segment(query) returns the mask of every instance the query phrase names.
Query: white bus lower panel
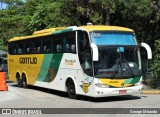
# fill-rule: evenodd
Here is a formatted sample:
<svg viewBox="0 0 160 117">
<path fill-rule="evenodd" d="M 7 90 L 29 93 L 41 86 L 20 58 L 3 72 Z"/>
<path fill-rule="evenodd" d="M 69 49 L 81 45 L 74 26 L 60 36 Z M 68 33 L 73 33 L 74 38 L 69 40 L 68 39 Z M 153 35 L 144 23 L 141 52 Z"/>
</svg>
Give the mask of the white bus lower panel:
<svg viewBox="0 0 160 117">
<path fill-rule="evenodd" d="M 129 87 L 121 88 L 105 88 L 95 87 L 95 95 L 92 97 L 104 97 L 111 96 L 124 95 L 128 95 L 137 94 L 141 93 L 142 85 L 138 86 Z"/>
</svg>

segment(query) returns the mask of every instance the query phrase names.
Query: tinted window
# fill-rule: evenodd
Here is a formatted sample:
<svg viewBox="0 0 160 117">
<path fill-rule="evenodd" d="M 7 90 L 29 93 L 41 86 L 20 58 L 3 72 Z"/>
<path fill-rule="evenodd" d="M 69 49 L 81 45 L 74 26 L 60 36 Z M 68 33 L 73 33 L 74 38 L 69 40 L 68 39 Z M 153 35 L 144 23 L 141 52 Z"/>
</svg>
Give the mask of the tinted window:
<svg viewBox="0 0 160 117">
<path fill-rule="evenodd" d="M 92 58 L 91 50 L 89 42 L 89 38 L 87 33 L 83 31 L 78 31 L 78 51 L 79 59 L 81 66 L 84 71 L 86 75 L 92 76 L 93 75 Z"/>
<path fill-rule="evenodd" d="M 68 32 L 70 33 L 65 33 L 63 37 L 64 47 L 64 52 L 69 53 L 76 53 L 76 40 L 75 42 L 76 38 L 76 32 Z"/>
<path fill-rule="evenodd" d="M 76 32 L 66 32 L 68 33 L 63 33 L 50 36 L 39 37 L 35 38 L 22 40 L 14 42 L 10 42 L 9 45 L 9 53 L 12 54 L 28 54 L 49 53 L 55 52 L 56 53 L 76 53 Z"/>
</svg>

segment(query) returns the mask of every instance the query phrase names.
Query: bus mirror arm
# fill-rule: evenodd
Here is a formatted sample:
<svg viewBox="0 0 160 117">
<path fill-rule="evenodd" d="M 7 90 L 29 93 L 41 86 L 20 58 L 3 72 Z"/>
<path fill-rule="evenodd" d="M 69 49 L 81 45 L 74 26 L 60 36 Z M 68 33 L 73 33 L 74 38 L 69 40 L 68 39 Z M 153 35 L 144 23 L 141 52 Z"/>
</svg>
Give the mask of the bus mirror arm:
<svg viewBox="0 0 160 117">
<path fill-rule="evenodd" d="M 142 42 L 141 45 L 143 47 L 147 50 L 148 59 L 152 59 L 152 51 L 149 45 L 145 43 Z"/>
<path fill-rule="evenodd" d="M 93 51 L 92 50 L 93 54 L 93 61 L 98 61 L 98 57 L 99 57 L 98 53 L 98 49 L 96 45 L 93 43 L 91 43 L 91 47 Z"/>
</svg>

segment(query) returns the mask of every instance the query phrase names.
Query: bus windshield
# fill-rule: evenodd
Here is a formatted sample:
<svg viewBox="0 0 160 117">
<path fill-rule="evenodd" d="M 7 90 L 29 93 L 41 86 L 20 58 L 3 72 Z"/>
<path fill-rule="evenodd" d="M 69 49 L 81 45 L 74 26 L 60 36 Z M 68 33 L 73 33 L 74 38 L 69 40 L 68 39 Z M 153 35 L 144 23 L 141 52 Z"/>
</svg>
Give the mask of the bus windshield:
<svg viewBox="0 0 160 117">
<path fill-rule="evenodd" d="M 91 32 L 92 42 L 96 44 L 98 48 L 99 54 L 99 60 L 95 62 L 94 63 L 95 73 L 95 77 L 104 78 L 129 78 L 139 76 L 142 74 L 141 71 L 140 63 L 138 54 L 139 54 L 138 46 L 135 43 L 134 39 L 134 35 L 130 33 L 114 33 L 108 32 L 110 33 L 100 32 Z"/>
</svg>

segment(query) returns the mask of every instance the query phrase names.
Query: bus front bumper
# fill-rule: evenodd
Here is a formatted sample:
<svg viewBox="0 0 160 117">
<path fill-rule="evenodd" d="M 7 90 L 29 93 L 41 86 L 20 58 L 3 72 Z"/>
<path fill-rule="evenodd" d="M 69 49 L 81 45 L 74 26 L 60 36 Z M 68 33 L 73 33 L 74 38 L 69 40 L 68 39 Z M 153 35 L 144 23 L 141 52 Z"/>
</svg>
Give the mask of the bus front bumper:
<svg viewBox="0 0 160 117">
<path fill-rule="evenodd" d="M 137 94 L 141 93 L 142 85 L 138 85 L 140 86 L 127 87 L 123 88 L 105 88 L 95 87 L 95 95 L 92 97 L 105 97 L 110 96 L 125 95 Z"/>
</svg>

